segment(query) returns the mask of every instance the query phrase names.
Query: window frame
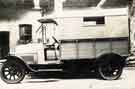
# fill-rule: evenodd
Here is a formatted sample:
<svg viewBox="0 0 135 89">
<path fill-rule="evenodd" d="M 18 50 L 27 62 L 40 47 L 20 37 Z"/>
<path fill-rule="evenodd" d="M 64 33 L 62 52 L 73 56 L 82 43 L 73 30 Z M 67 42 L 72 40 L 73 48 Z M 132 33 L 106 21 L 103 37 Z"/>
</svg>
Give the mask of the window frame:
<svg viewBox="0 0 135 89">
<path fill-rule="evenodd" d="M 17 43 L 22 44 L 26 44 L 32 41 L 32 24 L 19 24 L 19 42 Z M 29 29 L 30 33 L 25 31 L 28 29 Z M 21 31 L 22 30 L 24 31 Z"/>
<path fill-rule="evenodd" d="M 92 26 L 105 25 L 105 16 L 97 16 L 93 17 L 83 17 L 83 26 Z"/>
</svg>

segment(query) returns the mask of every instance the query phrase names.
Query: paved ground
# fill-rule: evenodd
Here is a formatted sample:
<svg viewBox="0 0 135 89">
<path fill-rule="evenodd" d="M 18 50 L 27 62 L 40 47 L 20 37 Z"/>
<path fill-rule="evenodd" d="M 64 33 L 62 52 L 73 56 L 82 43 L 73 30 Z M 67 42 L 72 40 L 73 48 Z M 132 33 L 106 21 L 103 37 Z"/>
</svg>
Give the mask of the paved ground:
<svg viewBox="0 0 135 89">
<path fill-rule="evenodd" d="M 35 78 L 35 77 L 31 79 L 27 78 L 26 78 L 19 84 L 8 84 L 4 83 L 1 79 L 0 82 L 0 89 L 44 89 L 42 88 L 47 89 L 135 89 L 135 68 L 129 68 L 131 69 L 127 68 L 129 69 L 125 68 L 123 73 L 120 79 L 118 80 L 109 81 L 105 80 L 100 80 L 102 79 L 97 78 L 92 75 L 89 77 L 74 77 L 68 76 L 68 78 L 66 77 L 60 77 L 59 75 L 55 76 L 52 75 L 52 77 L 49 76 L 49 78 L 45 78 L 44 76 L 44 78 L 39 76 Z"/>
</svg>

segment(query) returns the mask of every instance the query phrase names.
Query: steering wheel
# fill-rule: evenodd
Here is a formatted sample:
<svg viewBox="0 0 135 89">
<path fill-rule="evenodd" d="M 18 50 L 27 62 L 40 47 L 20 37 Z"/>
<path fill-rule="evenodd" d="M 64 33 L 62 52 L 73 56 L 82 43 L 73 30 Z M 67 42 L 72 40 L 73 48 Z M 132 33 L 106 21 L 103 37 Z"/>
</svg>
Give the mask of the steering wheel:
<svg viewBox="0 0 135 89">
<path fill-rule="evenodd" d="M 53 35 L 52 38 L 53 38 L 55 42 L 59 44 L 59 42 Z"/>
<path fill-rule="evenodd" d="M 53 38 L 55 42 L 54 41 L 53 46 L 56 42 L 58 44 L 57 49 L 61 48 L 60 47 L 60 44 L 58 40 L 53 36 L 51 37 Z"/>
</svg>

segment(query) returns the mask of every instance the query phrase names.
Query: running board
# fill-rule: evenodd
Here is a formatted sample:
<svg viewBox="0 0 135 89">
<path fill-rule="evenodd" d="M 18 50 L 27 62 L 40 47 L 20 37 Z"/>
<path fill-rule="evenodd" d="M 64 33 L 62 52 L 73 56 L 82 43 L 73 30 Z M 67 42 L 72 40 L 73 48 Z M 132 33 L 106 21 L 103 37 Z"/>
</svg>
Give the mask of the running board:
<svg viewBox="0 0 135 89">
<path fill-rule="evenodd" d="M 39 72 L 44 72 L 47 71 L 45 72 L 54 71 L 60 71 L 60 72 L 64 70 L 62 69 L 40 69 L 36 71 Z"/>
</svg>

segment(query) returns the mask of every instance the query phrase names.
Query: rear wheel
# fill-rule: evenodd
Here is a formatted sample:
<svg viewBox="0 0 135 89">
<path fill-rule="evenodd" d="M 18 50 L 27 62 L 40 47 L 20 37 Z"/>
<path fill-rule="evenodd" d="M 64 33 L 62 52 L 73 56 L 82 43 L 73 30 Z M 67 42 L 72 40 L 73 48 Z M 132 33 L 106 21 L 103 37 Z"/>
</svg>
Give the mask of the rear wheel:
<svg viewBox="0 0 135 89">
<path fill-rule="evenodd" d="M 23 65 L 21 63 L 13 61 L 8 61 L 6 62 L 2 65 L 0 75 L 1 73 L 1 79 L 5 82 L 11 84 L 18 83 L 24 79 L 25 75 L 25 69 Z"/>
<path fill-rule="evenodd" d="M 114 80 L 118 79 L 121 75 L 123 70 L 123 63 L 121 62 L 125 62 L 123 60 L 125 59 L 118 59 L 121 57 L 114 56 L 108 55 L 110 56 L 105 57 L 104 61 L 102 61 L 103 63 L 98 66 L 98 72 L 101 78 L 105 79 L 106 80 Z"/>
<path fill-rule="evenodd" d="M 115 80 L 119 78 L 121 76 L 123 68 L 119 66 L 110 64 L 105 65 L 99 66 L 98 70 L 101 77 L 106 80 Z"/>
</svg>

